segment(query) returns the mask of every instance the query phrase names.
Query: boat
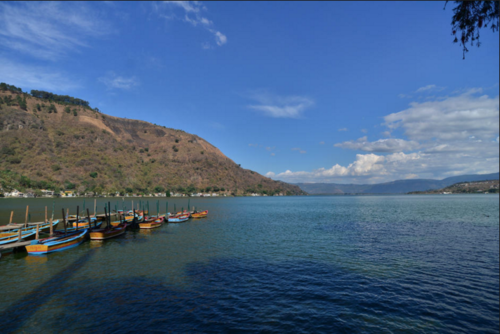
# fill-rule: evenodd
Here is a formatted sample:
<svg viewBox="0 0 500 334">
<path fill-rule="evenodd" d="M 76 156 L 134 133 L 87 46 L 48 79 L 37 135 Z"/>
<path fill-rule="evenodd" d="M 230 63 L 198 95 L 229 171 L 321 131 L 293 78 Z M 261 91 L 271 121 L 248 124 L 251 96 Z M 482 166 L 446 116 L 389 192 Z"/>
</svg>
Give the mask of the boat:
<svg viewBox="0 0 500 334">
<path fill-rule="evenodd" d="M 208 213 L 208 210 L 204 210 L 206 211 L 192 213 L 191 216 L 191 218 L 203 218 L 207 217 Z"/>
<path fill-rule="evenodd" d="M 27 254 L 34 255 L 43 255 L 54 252 L 58 251 L 62 251 L 70 248 L 75 247 L 82 243 L 85 239 L 88 233 L 88 228 L 83 230 L 70 233 L 70 234 L 42 239 L 38 240 L 33 240 L 30 245 L 26 246 Z"/>
<path fill-rule="evenodd" d="M 50 222 L 45 222 L 47 223 L 39 224 L 39 231 L 41 231 L 50 228 Z M 21 228 L 22 232 L 34 230 L 36 230 L 36 226 L 30 225 L 29 226 Z M 11 232 L 17 232 L 18 234 L 19 228 L 13 228 L 10 230 L 8 230 L 9 234 Z M 52 222 L 52 226 L 56 226 L 59 222 L 59 220 L 56 220 Z M 4 226 L 7 227 L 9 227 L 9 225 Z"/>
<path fill-rule="evenodd" d="M 132 216 L 126 216 L 124 220 L 124 221 L 128 223 L 132 223 L 134 219 L 134 217 Z M 110 224 L 115 227 L 120 225 L 121 223 L 122 225 L 122 221 L 114 221 L 110 223 Z M 137 216 L 137 220 L 139 221 L 143 219 L 143 217 L 141 216 Z"/>
<path fill-rule="evenodd" d="M 98 228 L 102 225 L 103 221 L 99 221 L 95 223 L 93 223 L 91 224 L 91 228 L 94 229 L 94 228 Z M 86 225 L 82 225 L 82 223 L 79 223 L 78 230 L 82 230 L 86 228 L 89 228 L 88 221 Z M 76 226 L 74 227 L 67 227 L 66 230 L 67 232 L 71 232 L 76 231 Z M 64 233 L 63 230 L 62 233 Z M 61 232 L 60 230 L 59 232 Z"/>
<path fill-rule="evenodd" d="M 144 222 L 140 222 L 139 224 L 139 228 L 144 229 L 151 229 L 156 228 L 161 226 L 164 221 L 164 217 L 152 217 L 148 219 L 147 218 Z"/>
<path fill-rule="evenodd" d="M 89 226 L 88 218 L 81 217 L 77 224 L 76 219 L 72 224 L 72 226 L 75 227 L 78 225 L 79 228 L 88 228 Z M 95 218 L 90 218 L 91 224 L 90 224 L 91 226 L 97 222 L 99 221 Z"/>
<path fill-rule="evenodd" d="M 17 242 L 19 238 L 19 232 L 3 232 L 5 233 L 0 233 L 0 245 L 6 244 L 14 242 Z M 37 230 L 29 230 L 25 231 L 21 231 L 21 238 L 22 240 L 27 238 L 35 234 Z"/>
<path fill-rule="evenodd" d="M 174 217 L 169 217 L 168 220 L 169 223 L 181 223 L 186 221 L 190 218 L 189 217 L 188 215 L 184 215 L 180 216 Z"/>
<path fill-rule="evenodd" d="M 91 240 L 96 240 L 100 241 L 111 238 L 124 234 L 127 226 L 127 223 L 123 223 L 125 224 L 114 227 L 103 229 L 92 230 L 89 234 Z"/>
</svg>

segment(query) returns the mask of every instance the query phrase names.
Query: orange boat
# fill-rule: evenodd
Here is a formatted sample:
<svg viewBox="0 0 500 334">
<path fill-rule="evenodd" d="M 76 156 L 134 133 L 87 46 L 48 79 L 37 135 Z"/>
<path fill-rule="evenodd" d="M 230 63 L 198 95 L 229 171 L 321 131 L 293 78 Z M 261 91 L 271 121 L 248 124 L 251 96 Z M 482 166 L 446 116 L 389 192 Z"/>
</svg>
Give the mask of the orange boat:
<svg viewBox="0 0 500 334">
<path fill-rule="evenodd" d="M 191 214 L 191 217 L 194 218 L 203 218 L 207 217 L 208 213 L 208 210 L 205 210 L 205 211 L 194 213 Z"/>
<path fill-rule="evenodd" d="M 120 235 L 124 234 L 127 226 L 126 222 L 124 225 L 122 225 L 115 227 L 104 229 L 93 230 L 89 233 L 90 235 L 90 239 L 93 240 L 103 240 L 119 236 Z"/>
<path fill-rule="evenodd" d="M 145 220 L 144 222 L 139 223 L 139 227 L 142 229 L 151 229 L 156 228 L 161 226 L 164 220 L 164 217 L 160 217 L 160 218 L 153 217 L 153 218 Z"/>
</svg>

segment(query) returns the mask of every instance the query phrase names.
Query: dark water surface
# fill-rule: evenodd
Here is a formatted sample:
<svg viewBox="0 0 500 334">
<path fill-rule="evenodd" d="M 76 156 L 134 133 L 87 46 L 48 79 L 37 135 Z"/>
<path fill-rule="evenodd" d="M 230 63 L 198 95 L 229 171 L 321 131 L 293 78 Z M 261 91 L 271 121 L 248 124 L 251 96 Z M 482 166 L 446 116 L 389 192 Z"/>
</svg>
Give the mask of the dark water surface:
<svg viewBox="0 0 500 334">
<path fill-rule="evenodd" d="M 125 236 L 102 243 L 88 242 L 70 250 L 42 257 L 14 254 L 0 259 L 0 333 L 95 332 L 213 332 L 400 333 L 499 333 L 499 197 L 495 195 L 437 196 L 381 196 L 194 199 L 190 204 L 210 211 L 209 218 L 175 225 L 171 224 L 152 231 L 127 232 Z M 35 213 L 52 200 L 0 200 L 1 224 L 13 206 L 20 210 L 29 202 Z M 58 205 L 81 204 L 82 199 L 73 199 Z M 187 201 L 177 200 L 177 209 Z"/>
</svg>

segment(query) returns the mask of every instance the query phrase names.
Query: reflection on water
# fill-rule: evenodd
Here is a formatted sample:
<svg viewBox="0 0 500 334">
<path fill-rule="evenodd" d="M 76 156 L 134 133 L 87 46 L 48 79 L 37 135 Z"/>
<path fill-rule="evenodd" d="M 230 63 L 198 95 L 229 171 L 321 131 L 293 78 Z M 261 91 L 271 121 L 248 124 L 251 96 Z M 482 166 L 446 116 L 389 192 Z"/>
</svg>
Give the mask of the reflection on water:
<svg viewBox="0 0 500 334">
<path fill-rule="evenodd" d="M 499 216 L 498 196 L 373 196 L 363 197 L 237 198 L 204 201 L 196 206 L 208 208 L 211 214 L 206 220 L 166 225 L 151 231 L 128 232 L 122 237 L 98 243 L 88 242 L 68 251 L 37 258 L 16 254 L 0 261 L 0 315 L 4 331 L 41 332 L 65 332 L 110 331 L 237 332 L 242 331 L 291 332 L 482 332 L 499 332 L 499 290 Z"/>
</svg>

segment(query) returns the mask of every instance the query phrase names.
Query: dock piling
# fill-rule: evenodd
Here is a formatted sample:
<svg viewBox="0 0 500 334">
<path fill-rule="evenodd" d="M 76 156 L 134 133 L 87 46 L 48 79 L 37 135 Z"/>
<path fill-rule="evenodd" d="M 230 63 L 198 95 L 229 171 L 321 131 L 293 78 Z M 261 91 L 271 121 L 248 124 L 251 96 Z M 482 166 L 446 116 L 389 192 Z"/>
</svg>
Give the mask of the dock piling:
<svg viewBox="0 0 500 334">
<path fill-rule="evenodd" d="M 79 223 L 79 206 L 77 206 L 76 222 L 76 231 L 78 231 Z"/>
<path fill-rule="evenodd" d="M 29 206 L 27 206 L 26 209 L 25 224 L 25 228 L 27 227 L 28 219 Z"/>
<path fill-rule="evenodd" d="M 9 225 L 12 224 L 13 217 L 14 211 L 11 211 L 10 219 L 9 224 Z"/>
<path fill-rule="evenodd" d="M 66 218 L 64 214 L 64 209 L 62 209 L 62 216 L 64 228 L 64 232 L 66 236 L 67 233 Z M 68 211 L 69 213 L 69 208 Z"/>
<path fill-rule="evenodd" d="M 36 234 L 35 239 L 38 240 L 39 238 L 39 224 L 37 224 L 36 227 Z"/>
<path fill-rule="evenodd" d="M 91 227 L 91 220 L 90 216 L 89 209 L 87 209 L 87 215 L 89 226 L 89 230 Z M 97 227 L 96 225 L 95 227 Z"/>
</svg>

